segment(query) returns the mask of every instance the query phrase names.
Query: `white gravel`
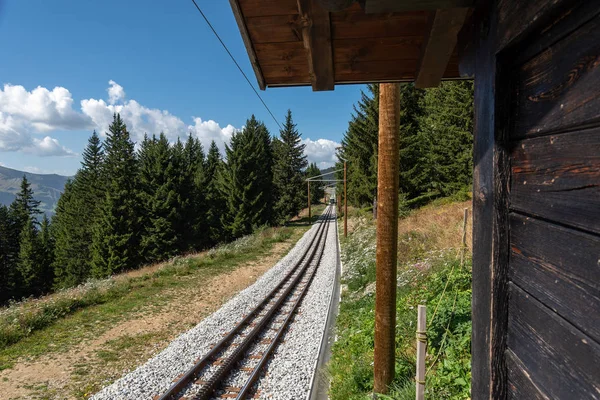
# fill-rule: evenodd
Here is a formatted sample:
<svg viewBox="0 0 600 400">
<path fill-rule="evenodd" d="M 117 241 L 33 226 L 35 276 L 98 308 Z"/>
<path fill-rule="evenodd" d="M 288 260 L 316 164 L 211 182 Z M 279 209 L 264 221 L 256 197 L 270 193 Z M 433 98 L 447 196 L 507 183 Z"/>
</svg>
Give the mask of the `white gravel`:
<svg viewBox="0 0 600 400">
<path fill-rule="evenodd" d="M 216 343 L 228 332 L 266 296 L 286 274 L 308 245 L 318 226 L 316 223 L 299 241 L 291 251 L 252 285 L 239 293 L 221 308 L 175 340 L 163 351 L 132 372 L 124 376 L 92 397 L 93 400 L 116 399 L 150 399 L 166 391 L 177 376 L 186 372 L 199 358 L 210 350 L 210 345 Z M 327 315 L 330 298 L 334 283 L 337 254 L 336 223 L 330 223 L 326 248 L 318 271 L 289 330 L 275 352 L 274 359 L 270 363 L 266 374 L 260 382 L 261 398 L 268 399 L 301 399 L 306 398 L 313 372 Z"/>
<path fill-rule="evenodd" d="M 319 351 L 329 309 L 330 300 L 335 283 L 335 270 L 337 266 L 337 228 L 334 221 L 329 226 L 325 251 L 318 270 L 302 302 L 291 326 L 276 350 L 265 375 L 259 384 L 260 399 L 305 399 L 309 395 L 310 385 Z"/>
</svg>

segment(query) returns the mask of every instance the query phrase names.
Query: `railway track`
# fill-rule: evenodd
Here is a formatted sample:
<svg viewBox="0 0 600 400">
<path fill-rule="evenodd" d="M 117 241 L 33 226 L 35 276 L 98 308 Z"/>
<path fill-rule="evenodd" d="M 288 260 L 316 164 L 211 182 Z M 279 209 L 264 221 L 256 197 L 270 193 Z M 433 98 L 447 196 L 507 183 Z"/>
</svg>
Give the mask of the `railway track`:
<svg viewBox="0 0 600 400">
<path fill-rule="evenodd" d="M 218 398 L 227 399 L 243 399 L 258 395 L 255 386 L 278 344 L 292 321 L 295 313 L 310 285 L 324 253 L 329 222 L 334 209 L 330 206 L 319 220 L 319 225 L 306 250 L 274 289 L 228 333 L 217 343 L 185 373 L 179 377 L 165 393 L 153 399 L 158 400 L 190 399 L 203 400 Z"/>
</svg>

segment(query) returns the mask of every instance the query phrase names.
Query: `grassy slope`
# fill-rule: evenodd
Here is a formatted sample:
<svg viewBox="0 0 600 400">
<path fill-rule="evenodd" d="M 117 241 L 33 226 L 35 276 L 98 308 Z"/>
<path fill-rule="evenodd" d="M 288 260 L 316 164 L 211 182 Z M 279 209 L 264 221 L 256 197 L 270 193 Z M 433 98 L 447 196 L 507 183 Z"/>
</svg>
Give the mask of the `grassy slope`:
<svg viewBox="0 0 600 400">
<path fill-rule="evenodd" d="M 291 240 L 294 244 L 309 227 L 303 219 L 283 228 L 268 228 L 234 242 L 200 254 L 177 258 L 157 268 L 150 268 L 147 273 L 141 271 L 100 281 L 90 282 L 79 287 L 63 291 L 38 299 L 25 301 L 0 310 L 0 370 L 11 367 L 17 361 L 23 359 L 31 360 L 38 356 L 58 351 L 65 351 L 85 338 L 100 334 L 108 329 L 115 323 L 129 318 L 141 309 L 150 306 L 157 311 L 168 304 L 175 294 L 175 290 L 201 285 L 211 277 L 234 269 L 244 263 L 251 262 L 266 256 L 276 243 Z"/>
<path fill-rule="evenodd" d="M 431 370 L 427 376 L 427 397 L 438 399 L 464 399 L 469 397 L 470 385 L 471 277 L 469 256 L 465 266 L 461 268 L 459 259 L 462 231 L 463 207 L 471 207 L 469 202 L 452 202 L 442 200 L 416 211 L 399 221 L 399 227 L 396 376 L 390 395 L 382 398 L 414 399 L 415 343 L 415 329 L 417 304 L 428 305 L 428 352 L 427 365 Z M 345 270 L 343 278 L 344 290 L 337 325 L 338 340 L 334 346 L 330 367 L 332 382 L 330 393 L 332 399 L 371 399 L 373 379 L 372 371 L 373 355 L 375 257 L 375 226 L 369 215 L 357 215 L 351 220 L 352 232 L 342 243 L 342 256 Z"/>
</svg>

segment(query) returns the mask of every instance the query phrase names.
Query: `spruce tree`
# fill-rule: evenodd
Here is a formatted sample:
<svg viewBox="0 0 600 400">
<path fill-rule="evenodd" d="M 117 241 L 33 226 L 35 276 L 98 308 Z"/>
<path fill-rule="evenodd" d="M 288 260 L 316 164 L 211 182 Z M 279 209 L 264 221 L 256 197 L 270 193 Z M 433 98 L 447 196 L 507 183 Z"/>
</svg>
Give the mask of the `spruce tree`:
<svg viewBox="0 0 600 400">
<path fill-rule="evenodd" d="M 42 293 L 42 267 L 41 246 L 35 220 L 29 217 L 22 228 L 20 233 L 19 248 L 17 267 L 21 277 L 20 281 L 19 296 L 28 296 L 32 294 L 37 295 Z"/>
<path fill-rule="evenodd" d="M 472 181 L 473 166 L 472 162 L 473 122 L 473 81 L 454 81 L 452 82 L 443 82 L 439 87 L 428 89 L 422 101 L 424 110 L 420 123 L 420 132 L 424 142 L 428 143 L 428 150 L 426 154 L 429 180 L 425 186 L 429 191 L 441 196 L 447 196 L 469 185 Z"/>
<path fill-rule="evenodd" d="M 70 287 L 83 282 L 90 276 L 92 253 L 91 246 L 93 238 L 93 233 L 99 218 L 99 214 L 104 198 L 105 182 L 103 173 L 104 153 L 100 139 L 94 130 L 83 153 L 83 159 L 80 167 L 72 182 L 67 183 L 64 191 L 58 202 L 56 214 L 53 219 L 53 229 L 55 237 L 54 266 L 56 276 L 55 281 L 56 287 Z"/>
<path fill-rule="evenodd" d="M 45 214 L 41 224 L 39 235 L 39 252 L 41 285 L 40 286 L 43 293 L 47 293 L 52 289 L 54 278 L 54 269 L 53 265 L 54 259 L 54 248 L 55 244 L 50 221 Z"/>
<path fill-rule="evenodd" d="M 11 236 L 14 232 L 13 223 L 14 225 L 13 219 L 8 207 L 0 204 L 0 305 L 11 297 L 14 286 L 14 275 L 16 268 L 14 249 Z"/>
<path fill-rule="evenodd" d="M 179 241 L 179 236 L 183 232 L 175 230 L 179 219 L 180 205 L 177 190 L 176 174 L 172 152 L 168 140 L 162 132 L 159 138 L 154 137 L 151 139 L 145 138 L 141 146 L 139 157 L 140 175 L 139 173 L 140 196 L 143 212 L 143 228 L 140 248 L 145 262 L 155 262 L 169 258 L 176 254 Z"/>
<path fill-rule="evenodd" d="M 85 233 L 87 226 L 80 218 L 81 213 L 85 212 L 81 199 L 77 196 L 73 180 L 68 180 L 63 192 L 57 203 L 56 215 L 52 218 L 55 236 L 54 264 L 55 280 L 55 288 L 62 288 L 71 287 L 85 281 L 90 276 L 90 263 L 85 261 L 90 259 L 90 242 Z"/>
<path fill-rule="evenodd" d="M 180 186 L 179 193 L 181 200 L 181 221 L 182 233 L 180 247 L 182 251 L 196 250 L 205 247 L 209 242 L 209 238 L 206 231 L 206 206 L 205 191 L 206 179 L 204 175 L 204 167 L 205 159 L 204 150 L 200 141 L 190 134 L 187 139 L 184 147 L 181 159 L 180 176 Z"/>
<path fill-rule="evenodd" d="M 323 182 L 318 181 L 313 181 L 310 183 L 311 197 L 311 204 L 317 204 L 321 202 L 325 195 Z M 306 170 L 305 173 L 306 178 L 316 177 L 322 174 L 320 170 L 315 163 L 311 163 Z"/>
<path fill-rule="evenodd" d="M 105 159 L 103 171 L 106 182 L 106 190 L 98 221 L 94 230 L 92 246 L 92 274 L 97 277 L 103 277 L 138 266 L 140 262 L 139 245 L 139 233 L 140 229 L 139 218 L 139 206 L 137 180 L 138 176 L 138 167 L 133 143 L 125 125 L 119 114 L 115 114 L 104 144 Z"/>
<path fill-rule="evenodd" d="M 254 114 L 247 122 L 243 130 L 234 134 L 229 145 L 226 149 L 227 160 L 219 175 L 219 186 L 226 203 L 226 211 L 221 220 L 231 238 L 239 237 L 250 233 L 257 227 L 271 222 L 272 186 L 272 154 L 270 136 L 267 129 L 263 123 L 256 120 Z"/>
<path fill-rule="evenodd" d="M 221 222 L 221 218 L 226 212 L 225 202 L 219 189 L 218 178 L 219 171 L 222 167 L 223 162 L 218 148 L 214 140 L 211 143 L 206 159 L 204 170 L 204 188 L 206 207 L 206 224 L 208 228 L 209 244 L 213 245 L 225 240 L 224 228 Z"/>
<path fill-rule="evenodd" d="M 39 210 L 40 201 L 35 200 L 33 191 L 27 178 L 24 174 L 20 186 L 20 190 L 17 194 L 15 199 L 10 207 L 16 222 L 19 236 L 21 231 L 30 220 L 31 219 L 35 227 L 39 225 L 37 218 L 42 212 Z"/>
<path fill-rule="evenodd" d="M 378 102 L 379 90 L 378 85 L 372 84 L 367 86 L 367 92 L 362 91 L 360 100 L 354 107 L 354 112 L 349 123 L 348 128 L 342 140 L 342 148 L 338 155 L 347 160 L 347 187 L 348 201 L 358 206 L 371 205 L 377 189 L 377 160 L 378 138 Z M 343 161 L 340 160 L 336 165 L 336 170 L 343 170 Z M 337 172 L 337 179 L 343 179 L 343 171 Z"/>
<path fill-rule="evenodd" d="M 305 145 L 301 143 L 301 135 L 296 128 L 296 124 L 293 123 L 291 110 L 288 110 L 283 128 L 280 132 L 280 139 L 273 140 L 273 156 L 274 160 L 273 169 L 273 185 L 276 198 L 274 206 L 274 211 L 275 217 L 278 223 L 284 223 L 290 218 L 296 215 L 304 207 L 306 200 L 304 189 L 304 176 L 303 171 L 307 166 L 306 156 L 304 154 Z"/>
</svg>

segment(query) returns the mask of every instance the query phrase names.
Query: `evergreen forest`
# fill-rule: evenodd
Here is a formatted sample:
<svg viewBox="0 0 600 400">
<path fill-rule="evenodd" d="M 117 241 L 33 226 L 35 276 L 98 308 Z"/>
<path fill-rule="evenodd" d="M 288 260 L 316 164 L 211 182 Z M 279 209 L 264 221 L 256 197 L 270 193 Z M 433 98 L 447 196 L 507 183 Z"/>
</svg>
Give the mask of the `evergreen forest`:
<svg viewBox="0 0 600 400">
<path fill-rule="evenodd" d="M 94 131 L 84 151 L 80 169 L 66 185 L 52 220 L 43 217 L 29 182 L 23 177 L 18 195 L 10 206 L 0 206 L 0 303 L 43 294 L 84 283 L 91 278 L 101 278 L 166 260 L 174 256 L 206 249 L 251 233 L 260 226 L 283 224 L 302 210 L 307 203 L 305 178 L 322 174 L 316 164 L 308 164 L 300 134 L 289 110 L 277 138 L 271 134 L 264 123 L 251 116 L 242 130 L 234 132 L 222 155 L 214 140 L 207 151 L 191 133 L 186 139 L 170 142 L 164 134 L 146 136 L 141 143 L 134 143 L 121 116 L 116 113 L 103 139 Z M 418 207 L 436 198 L 464 191 L 472 182 L 473 83 L 469 81 L 443 82 L 438 88 L 422 90 L 409 83 L 401 86 L 400 168 L 400 188 L 403 207 Z M 378 85 L 368 85 L 355 107 L 338 152 L 337 170 L 343 169 L 342 159 L 348 160 L 348 202 L 356 207 L 371 206 L 375 200 L 377 185 Z M 311 202 L 318 203 L 324 196 L 323 186 L 316 182 L 311 185 Z M 342 179 L 344 174 L 338 170 L 337 178 Z"/>
<path fill-rule="evenodd" d="M 103 278 L 145 265 L 164 261 L 176 255 L 202 250 L 249 234 L 259 227 L 284 223 L 299 213 L 306 203 L 305 183 L 307 162 L 300 134 L 289 110 L 279 137 L 272 137 L 264 124 L 253 116 L 247 120 L 244 128 L 234 133 L 223 155 L 213 140 L 207 152 L 198 139 L 191 135 L 186 140 L 170 143 L 165 134 L 146 136 L 136 147 L 120 114 L 115 114 L 103 141 L 96 132 L 92 134 L 84 151 L 80 169 L 66 185 L 52 220 L 43 217 L 29 182 L 24 175 L 16 200 L 9 206 L 0 206 L 0 303 L 43 294 L 56 290 L 75 286 L 92 278 Z"/>
</svg>

